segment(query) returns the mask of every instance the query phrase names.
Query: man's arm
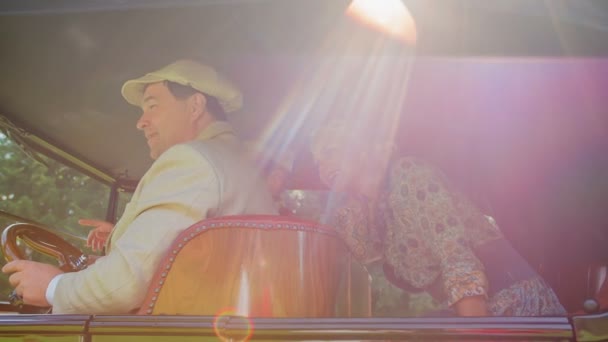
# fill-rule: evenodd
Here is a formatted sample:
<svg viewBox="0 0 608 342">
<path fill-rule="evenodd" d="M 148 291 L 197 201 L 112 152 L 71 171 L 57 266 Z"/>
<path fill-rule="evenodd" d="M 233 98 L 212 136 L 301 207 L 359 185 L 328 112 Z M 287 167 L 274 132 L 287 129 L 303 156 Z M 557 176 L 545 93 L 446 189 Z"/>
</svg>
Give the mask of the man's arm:
<svg viewBox="0 0 608 342">
<path fill-rule="evenodd" d="M 219 204 L 219 180 L 212 167 L 199 153 L 187 146 L 180 145 L 172 148 L 164 153 L 153 165 L 142 180 L 140 197 L 129 204 L 122 219 L 117 224 L 115 234 L 122 234 L 114 241 L 108 254 L 83 271 L 63 275 L 58 282 L 53 298 L 54 313 L 126 313 L 138 307 L 143 300 L 153 275 L 160 260 L 176 236 L 183 230 L 205 217 L 208 210 L 217 208 Z"/>
</svg>

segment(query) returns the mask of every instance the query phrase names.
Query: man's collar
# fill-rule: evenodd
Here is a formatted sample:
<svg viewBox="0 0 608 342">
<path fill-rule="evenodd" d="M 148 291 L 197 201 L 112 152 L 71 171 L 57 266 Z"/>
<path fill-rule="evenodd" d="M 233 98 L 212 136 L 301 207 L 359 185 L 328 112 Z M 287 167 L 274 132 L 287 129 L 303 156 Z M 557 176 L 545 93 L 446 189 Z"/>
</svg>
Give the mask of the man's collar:
<svg viewBox="0 0 608 342">
<path fill-rule="evenodd" d="M 224 121 L 214 121 L 199 133 L 196 139 L 199 140 L 208 140 L 216 137 L 223 134 L 229 134 L 234 135 L 235 133 L 233 128 L 228 122 Z"/>
</svg>

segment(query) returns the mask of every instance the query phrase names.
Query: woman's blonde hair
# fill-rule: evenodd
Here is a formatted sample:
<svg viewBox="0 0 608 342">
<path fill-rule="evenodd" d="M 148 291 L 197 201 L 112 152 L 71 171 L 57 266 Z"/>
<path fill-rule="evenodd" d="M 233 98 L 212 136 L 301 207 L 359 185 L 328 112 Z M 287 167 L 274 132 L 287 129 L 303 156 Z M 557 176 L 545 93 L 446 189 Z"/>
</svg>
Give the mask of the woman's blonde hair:
<svg viewBox="0 0 608 342">
<path fill-rule="evenodd" d="M 393 154 L 395 146 L 390 135 L 377 132 L 377 127 L 369 126 L 365 127 L 360 123 L 349 122 L 340 118 L 335 118 L 329 120 L 323 125 L 315 130 L 312 135 L 310 149 L 314 159 L 317 160 L 321 156 L 324 149 L 338 145 L 348 144 L 352 146 L 356 146 L 363 153 L 376 152 Z"/>
</svg>

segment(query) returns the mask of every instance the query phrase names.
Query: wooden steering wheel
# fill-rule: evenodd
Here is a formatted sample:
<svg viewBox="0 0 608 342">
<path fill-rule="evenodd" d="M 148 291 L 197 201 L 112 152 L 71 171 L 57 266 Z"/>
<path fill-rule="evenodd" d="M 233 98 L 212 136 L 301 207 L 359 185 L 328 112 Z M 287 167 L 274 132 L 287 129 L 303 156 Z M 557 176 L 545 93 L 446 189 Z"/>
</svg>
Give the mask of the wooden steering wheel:
<svg viewBox="0 0 608 342">
<path fill-rule="evenodd" d="M 4 231 L 1 237 L 1 248 L 5 258 L 9 262 L 13 260 L 23 260 L 27 259 L 20 248 L 17 245 L 17 238 L 21 239 L 34 250 L 53 257 L 58 261 L 60 269 L 65 272 L 73 272 L 81 270 L 87 267 L 88 263 L 88 257 L 82 251 L 65 240 L 47 228 L 33 224 L 27 223 L 16 223 L 7 227 Z"/>
<path fill-rule="evenodd" d="M 65 272 L 73 272 L 81 270 L 88 266 L 88 258 L 82 251 L 51 231 L 47 228 L 33 224 L 27 223 L 16 223 L 7 227 L 2 234 L 1 239 L 0 246 L 7 262 L 15 260 L 23 260 L 27 259 L 20 248 L 17 245 L 17 239 L 19 238 L 32 248 L 37 251 L 53 257 L 57 259 L 59 268 Z M 25 305 L 22 298 L 14 290 L 9 297 L 10 303 L 21 313 L 48 313 L 49 308 L 41 308 Z"/>
</svg>

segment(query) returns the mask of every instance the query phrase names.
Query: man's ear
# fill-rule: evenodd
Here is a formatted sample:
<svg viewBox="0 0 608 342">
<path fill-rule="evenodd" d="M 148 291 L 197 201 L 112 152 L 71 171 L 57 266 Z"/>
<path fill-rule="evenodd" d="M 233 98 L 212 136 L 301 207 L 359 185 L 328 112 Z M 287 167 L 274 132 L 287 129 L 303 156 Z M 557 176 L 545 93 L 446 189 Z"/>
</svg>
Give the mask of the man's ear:
<svg viewBox="0 0 608 342">
<path fill-rule="evenodd" d="M 206 111 L 206 98 L 203 94 L 199 93 L 194 93 L 188 100 L 188 110 L 191 117 L 194 121 L 201 117 Z"/>
</svg>

